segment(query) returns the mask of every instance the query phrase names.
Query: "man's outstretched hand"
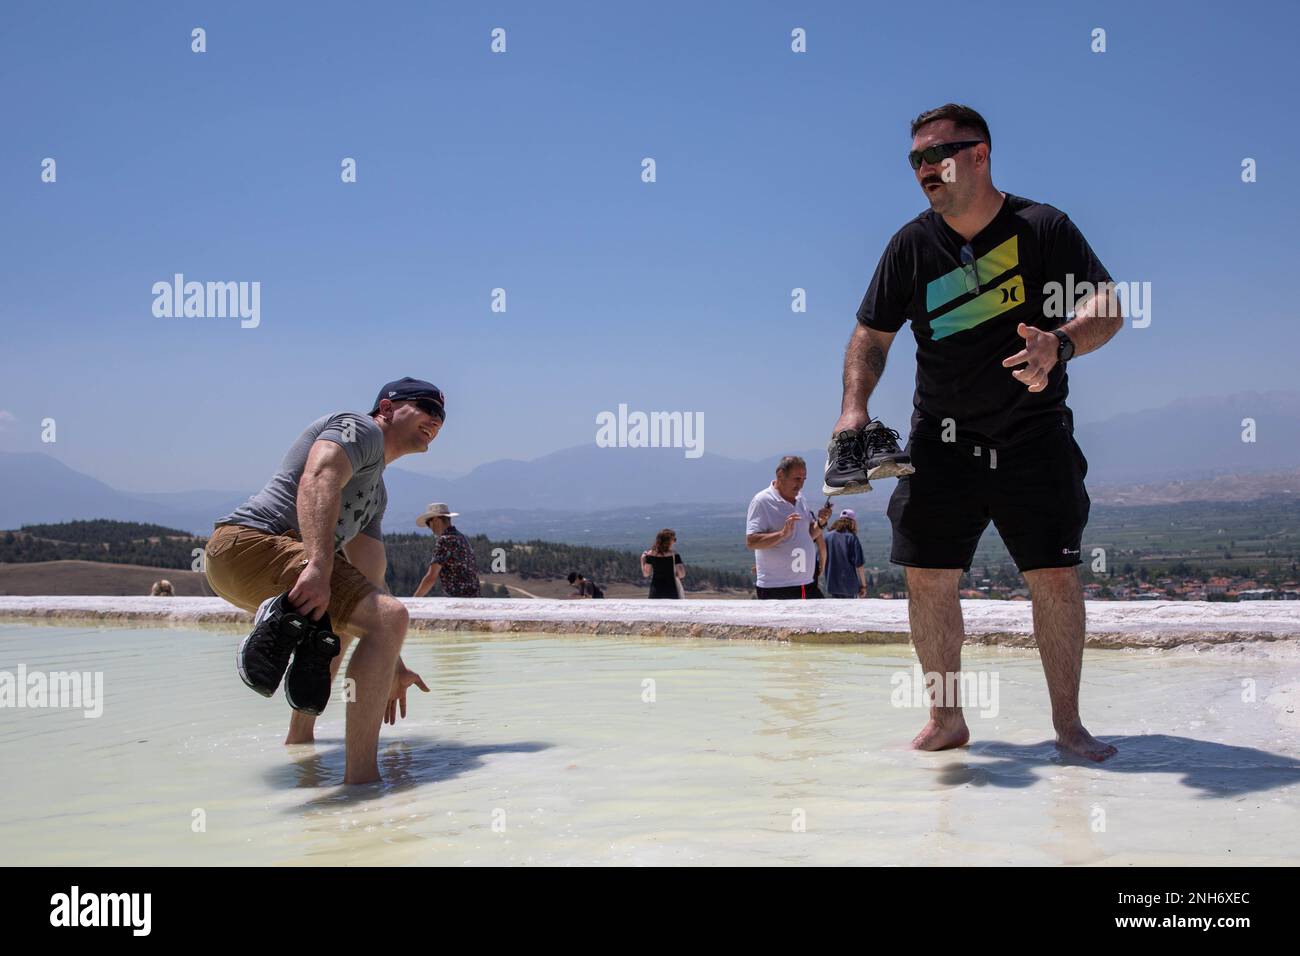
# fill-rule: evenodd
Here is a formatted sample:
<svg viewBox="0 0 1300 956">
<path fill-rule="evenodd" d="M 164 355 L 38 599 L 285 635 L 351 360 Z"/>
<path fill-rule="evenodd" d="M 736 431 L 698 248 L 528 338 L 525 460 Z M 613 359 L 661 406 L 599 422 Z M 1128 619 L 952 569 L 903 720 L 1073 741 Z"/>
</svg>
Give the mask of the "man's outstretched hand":
<svg viewBox="0 0 1300 956">
<path fill-rule="evenodd" d="M 429 689 L 418 673 L 405 667 L 404 663 L 399 658 L 385 714 L 384 723 L 395 725 L 400 707 L 400 716 L 405 719 L 407 712 L 406 696 L 408 688 L 413 685 L 427 693 Z"/>
<path fill-rule="evenodd" d="M 1017 327 L 1017 332 L 1025 341 L 1025 347 L 1019 352 L 1002 361 L 1002 366 L 1008 368 L 1022 364 L 1026 366 L 1012 372 L 1013 377 L 1025 384 L 1030 392 L 1040 392 L 1047 387 L 1050 370 L 1056 365 L 1060 341 L 1055 335 L 1021 323 Z"/>
</svg>

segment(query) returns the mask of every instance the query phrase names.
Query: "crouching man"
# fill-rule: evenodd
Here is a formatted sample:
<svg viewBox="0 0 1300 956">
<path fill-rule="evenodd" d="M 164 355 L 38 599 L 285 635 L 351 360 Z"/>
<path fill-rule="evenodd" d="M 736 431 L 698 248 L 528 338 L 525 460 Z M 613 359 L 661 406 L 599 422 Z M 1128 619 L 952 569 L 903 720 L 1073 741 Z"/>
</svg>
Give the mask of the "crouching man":
<svg viewBox="0 0 1300 956">
<path fill-rule="evenodd" d="M 409 622 L 407 609 L 385 587 L 386 558 L 380 527 L 388 498 L 382 477 L 385 466 L 403 455 L 426 452 L 446 417 L 442 391 L 427 382 L 404 377 L 383 387 L 369 416 L 344 411 L 318 418 L 298 437 L 265 488 L 218 522 L 206 548 L 206 576 L 214 591 L 229 602 L 256 614 L 254 627 L 237 652 L 237 671 L 248 686 L 270 698 L 284 678 L 286 695 L 293 709 L 286 744 L 312 742 L 315 718 L 324 709 L 345 648 L 352 639 L 358 639 L 346 676 L 354 682 L 346 712 L 344 784 L 378 781 L 377 750 L 381 722 L 395 723 L 398 710 L 405 717 L 407 689 L 412 685 L 429 690 L 418 674 L 406 668 L 399 656 Z"/>
</svg>

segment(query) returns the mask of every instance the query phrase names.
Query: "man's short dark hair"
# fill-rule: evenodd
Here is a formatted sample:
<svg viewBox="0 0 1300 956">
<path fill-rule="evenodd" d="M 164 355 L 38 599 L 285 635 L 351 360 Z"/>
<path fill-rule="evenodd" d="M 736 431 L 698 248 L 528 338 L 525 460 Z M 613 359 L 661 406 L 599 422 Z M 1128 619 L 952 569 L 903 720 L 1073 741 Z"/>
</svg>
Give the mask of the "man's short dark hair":
<svg viewBox="0 0 1300 956">
<path fill-rule="evenodd" d="M 794 455 L 786 455 L 778 463 L 776 471 L 780 474 L 785 474 L 795 467 L 804 467 L 806 470 L 806 463 L 800 456 Z"/>
<path fill-rule="evenodd" d="M 582 576 L 576 572 L 570 572 L 567 577 L 567 581 L 572 585 L 574 582 Z"/>
<path fill-rule="evenodd" d="M 964 105 L 949 103 L 940 107 L 923 112 L 911 122 L 911 135 L 915 136 L 920 128 L 930 123 L 943 120 L 951 120 L 957 128 L 976 135 L 991 147 L 991 136 L 987 122 L 975 109 Z"/>
</svg>

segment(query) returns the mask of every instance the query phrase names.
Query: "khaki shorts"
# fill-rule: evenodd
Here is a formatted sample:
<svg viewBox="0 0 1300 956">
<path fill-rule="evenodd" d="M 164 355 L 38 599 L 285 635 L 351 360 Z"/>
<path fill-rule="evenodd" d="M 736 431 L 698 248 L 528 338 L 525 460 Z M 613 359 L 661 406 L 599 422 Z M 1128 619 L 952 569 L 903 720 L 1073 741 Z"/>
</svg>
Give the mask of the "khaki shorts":
<svg viewBox="0 0 1300 956">
<path fill-rule="evenodd" d="M 215 529 L 206 546 L 206 578 L 215 592 L 229 602 L 250 612 L 255 611 L 266 600 L 290 590 L 307 563 L 304 546 L 297 534 L 274 535 L 238 525 L 222 525 Z M 336 631 L 345 627 L 360 600 L 376 588 L 361 571 L 340 555 L 335 555 L 331 577 L 329 613 L 332 626 Z"/>
</svg>

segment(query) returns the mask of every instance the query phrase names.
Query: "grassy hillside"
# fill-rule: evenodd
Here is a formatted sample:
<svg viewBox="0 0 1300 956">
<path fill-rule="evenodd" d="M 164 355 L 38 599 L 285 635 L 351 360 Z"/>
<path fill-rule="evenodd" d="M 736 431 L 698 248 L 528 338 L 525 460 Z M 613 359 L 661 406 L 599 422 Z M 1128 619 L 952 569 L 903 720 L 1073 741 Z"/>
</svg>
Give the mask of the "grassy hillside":
<svg viewBox="0 0 1300 956">
<path fill-rule="evenodd" d="M 162 570 L 154 568 L 72 560 L 22 564 L 0 564 L 0 595 L 83 595 L 148 596 L 154 582 L 164 577 L 173 584 L 176 595 L 186 597 L 211 596 L 212 592 L 202 574 L 185 570 Z"/>
<path fill-rule="evenodd" d="M 92 519 L 59 524 L 27 525 L 15 531 L 0 532 L 0 564 L 27 565 L 44 562 L 78 562 L 153 567 L 175 571 L 192 571 L 196 566 L 197 552 L 206 540 L 178 530 L 155 525 Z M 470 538 L 486 596 L 510 596 L 504 585 L 491 580 L 495 571 L 511 575 L 526 589 L 528 581 L 560 582 L 574 569 L 602 585 L 622 584 L 639 594 L 649 586 L 640 573 L 639 552 L 537 540 L 526 541 L 492 540 L 483 534 Z M 387 584 L 396 595 L 411 595 L 426 571 L 434 547 L 431 535 L 396 534 L 384 536 L 388 559 Z M 747 572 L 691 566 L 686 586 L 688 590 L 750 590 L 752 582 Z M 435 587 L 433 597 L 442 593 Z"/>
<path fill-rule="evenodd" d="M 648 582 L 640 572 L 640 553 L 538 540 L 523 541 L 493 541 L 483 534 L 469 538 L 481 577 L 490 580 L 492 572 L 498 571 L 517 576 L 523 588 L 527 588 L 529 581 L 561 581 L 573 570 L 602 585 L 621 583 L 648 591 Z M 427 568 L 434 547 L 431 535 L 401 534 L 384 536 L 389 563 L 387 580 L 390 588 L 397 594 L 411 594 Z M 748 573 L 692 566 L 688 569 L 687 590 L 750 590 L 753 582 Z"/>
<path fill-rule="evenodd" d="M 196 567 L 196 549 L 202 548 L 205 539 L 196 537 L 184 531 L 157 525 L 97 519 L 53 524 L 26 525 L 15 531 L 0 532 L 0 563 L 26 563 L 65 560 L 74 560 L 189 570 Z"/>
<path fill-rule="evenodd" d="M 1094 505 L 1084 539 L 1083 579 L 1113 584 L 1117 575 L 1139 581 L 1170 575 L 1187 581 L 1220 575 L 1254 579 L 1262 587 L 1300 579 L 1300 495 L 1277 495 L 1248 501 L 1199 501 L 1140 506 Z M 577 570 L 602 585 L 626 586 L 630 593 L 644 593 L 647 584 L 639 573 L 639 550 L 650 542 L 643 515 L 621 521 L 604 515 L 589 528 L 571 521 L 546 531 L 549 539 L 516 540 L 478 535 L 471 538 L 482 579 L 500 596 L 507 577 L 517 589 L 548 594 L 551 588 L 529 587 L 529 582 L 560 583 L 570 570 Z M 171 528 L 149 524 L 98 520 L 26 526 L 16 531 L 0 532 L 0 564 L 23 564 L 65 560 L 145 566 L 181 571 L 194 567 L 194 552 L 205 540 Z M 753 556 L 743 545 L 743 518 L 713 505 L 698 510 L 683 508 L 671 516 L 688 569 L 687 590 L 751 592 Z M 396 594 L 410 594 L 424 573 L 434 545 L 428 534 L 398 534 L 385 536 L 389 557 L 389 585 Z M 890 527 L 883 514 L 862 513 L 860 531 L 873 592 L 900 590 L 903 576 L 889 563 Z M 982 579 L 1017 588 L 1021 582 L 999 537 L 991 526 L 982 538 L 967 587 Z M 1093 575 L 1091 566 L 1094 548 L 1106 551 L 1107 576 Z M 588 540 L 556 541 L 568 533 Z"/>
</svg>

